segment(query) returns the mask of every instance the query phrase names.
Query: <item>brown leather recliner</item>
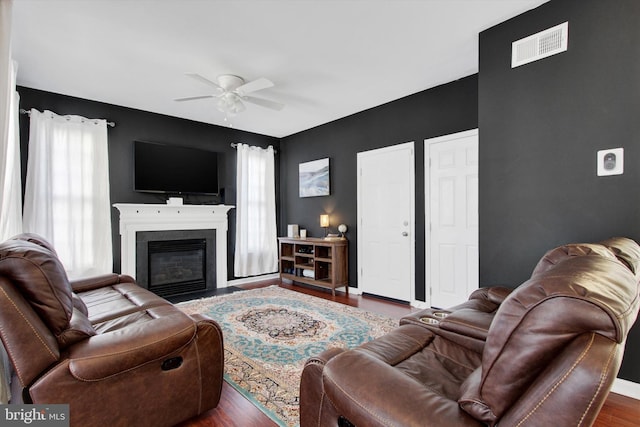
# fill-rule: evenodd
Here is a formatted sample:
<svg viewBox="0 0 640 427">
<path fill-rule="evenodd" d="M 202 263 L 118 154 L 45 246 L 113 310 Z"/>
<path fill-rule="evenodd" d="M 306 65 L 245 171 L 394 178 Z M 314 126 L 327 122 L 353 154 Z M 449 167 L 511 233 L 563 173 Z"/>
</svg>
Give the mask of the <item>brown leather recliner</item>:
<svg viewBox="0 0 640 427">
<path fill-rule="evenodd" d="M 535 269 L 530 279 L 511 292 L 501 304 L 491 323 L 482 353 L 438 333 L 438 328 L 427 328 L 417 324 L 405 324 L 382 337 L 351 350 L 331 349 L 308 361 L 302 375 L 300 393 L 301 427 L 334 425 L 377 426 L 492 426 L 591 425 L 604 402 L 621 364 L 627 334 L 637 316 L 640 303 L 639 292 L 640 247 L 631 239 L 615 238 L 596 244 L 567 245 L 548 252 Z"/>
<path fill-rule="evenodd" d="M 216 322 L 203 316 L 188 316 L 160 297 L 136 285 L 131 277 L 114 274 L 70 282 L 53 248 L 39 236 L 24 234 L 0 244 L 0 335 L 15 372 L 14 380 L 22 387 L 22 395 L 12 396 L 12 404 L 22 397 L 25 403 L 69 404 L 71 426 L 171 426 L 217 406 L 221 393 L 224 357 L 222 330 Z"/>
</svg>

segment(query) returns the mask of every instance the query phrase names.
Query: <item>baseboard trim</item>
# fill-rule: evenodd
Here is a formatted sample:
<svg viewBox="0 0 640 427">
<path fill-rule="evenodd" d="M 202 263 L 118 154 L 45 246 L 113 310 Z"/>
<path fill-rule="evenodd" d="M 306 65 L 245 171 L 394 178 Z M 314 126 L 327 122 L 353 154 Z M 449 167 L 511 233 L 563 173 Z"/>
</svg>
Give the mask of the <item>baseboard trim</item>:
<svg viewBox="0 0 640 427">
<path fill-rule="evenodd" d="M 413 307 L 420 309 L 423 309 L 430 308 L 428 304 L 425 301 L 413 300 L 410 305 Z"/>
<path fill-rule="evenodd" d="M 278 279 L 280 277 L 279 273 L 273 273 L 269 274 L 264 275 L 241 278 L 230 280 L 228 280 L 225 287 L 236 286 L 246 284 L 254 283 L 262 281 Z"/>
<path fill-rule="evenodd" d="M 636 383 L 631 381 L 619 378 L 615 378 L 611 391 L 611 392 L 629 397 L 635 399 L 640 400 L 640 383 Z"/>
</svg>

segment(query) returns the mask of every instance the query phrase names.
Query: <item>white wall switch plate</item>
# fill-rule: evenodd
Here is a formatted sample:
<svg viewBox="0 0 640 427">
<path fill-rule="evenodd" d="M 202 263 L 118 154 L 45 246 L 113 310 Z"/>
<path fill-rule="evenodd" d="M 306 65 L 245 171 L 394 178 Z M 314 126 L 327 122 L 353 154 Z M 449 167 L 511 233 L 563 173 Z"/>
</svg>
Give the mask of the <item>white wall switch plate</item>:
<svg viewBox="0 0 640 427">
<path fill-rule="evenodd" d="M 616 148 L 614 149 L 599 150 L 597 153 L 597 176 L 622 175 L 624 168 L 624 148 Z"/>
</svg>

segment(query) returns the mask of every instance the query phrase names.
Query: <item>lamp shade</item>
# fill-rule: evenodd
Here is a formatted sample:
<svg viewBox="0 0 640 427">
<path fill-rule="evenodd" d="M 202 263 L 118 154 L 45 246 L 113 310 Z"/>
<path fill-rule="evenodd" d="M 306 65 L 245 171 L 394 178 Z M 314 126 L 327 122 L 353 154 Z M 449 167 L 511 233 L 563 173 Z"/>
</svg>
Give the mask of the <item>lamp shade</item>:
<svg viewBox="0 0 640 427">
<path fill-rule="evenodd" d="M 323 214 L 321 215 L 320 216 L 320 226 L 324 228 L 329 227 L 329 215 L 327 214 Z"/>
</svg>

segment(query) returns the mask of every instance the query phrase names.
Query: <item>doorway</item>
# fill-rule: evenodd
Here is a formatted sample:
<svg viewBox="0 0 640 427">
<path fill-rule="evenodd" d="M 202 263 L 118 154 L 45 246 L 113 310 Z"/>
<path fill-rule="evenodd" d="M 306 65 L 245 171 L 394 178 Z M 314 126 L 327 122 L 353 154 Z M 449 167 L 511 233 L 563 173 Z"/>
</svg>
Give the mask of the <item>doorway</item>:
<svg viewBox="0 0 640 427">
<path fill-rule="evenodd" d="M 378 149 L 357 153 L 358 180 L 357 185 L 358 233 L 357 239 L 358 284 L 362 292 L 408 302 L 413 300 L 415 288 L 415 166 L 414 141 Z"/>
<path fill-rule="evenodd" d="M 478 220 L 478 129 L 473 130 L 425 140 L 425 223 L 426 233 L 425 270 L 427 303 L 432 307 L 443 308 L 454 306 L 467 300 L 470 293 L 479 287 Z"/>
</svg>

